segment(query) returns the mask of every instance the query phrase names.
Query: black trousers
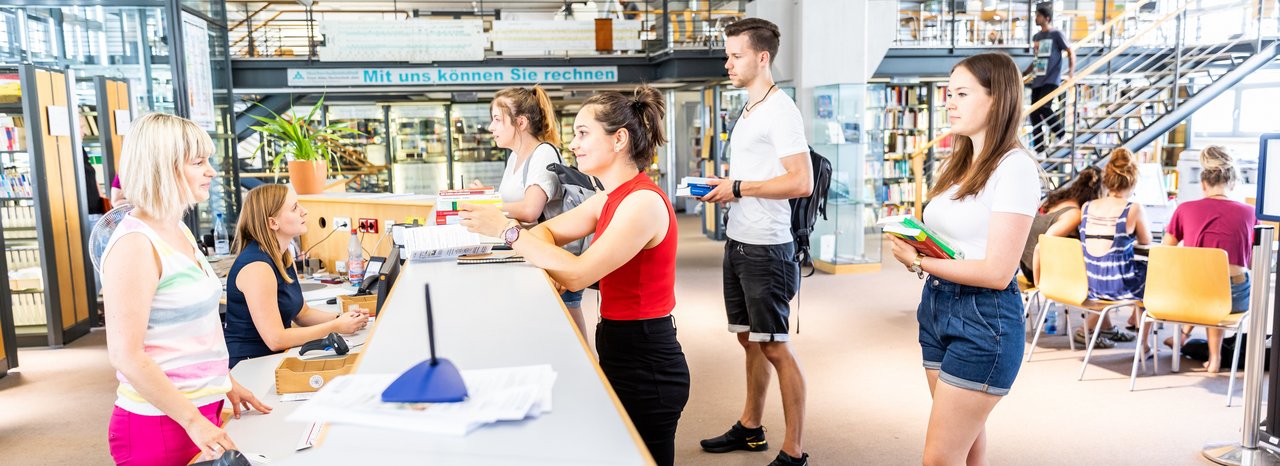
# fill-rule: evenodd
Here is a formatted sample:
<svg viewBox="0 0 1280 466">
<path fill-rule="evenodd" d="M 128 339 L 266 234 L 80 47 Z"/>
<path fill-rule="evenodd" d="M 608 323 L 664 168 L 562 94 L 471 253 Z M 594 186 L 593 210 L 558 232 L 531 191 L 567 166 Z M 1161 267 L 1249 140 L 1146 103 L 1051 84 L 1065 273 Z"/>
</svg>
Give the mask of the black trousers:
<svg viewBox="0 0 1280 466">
<path fill-rule="evenodd" d="M 690 375 L 686 359 L 676 336 L 676 330 L 671 316 L 656 319 L 625 321 L 602 319 L 596 329 L 596 344 L 602 369 L 657 465 L 673 465 L 676 428 L 681 414 L 689 398 Z"/>
<path fill-rule="evenodd" d="M 1065 135 L 1061 115 L 1053 111 L 1053 103 L 1061 104 L 1065 94 L 1061 94 L 1052 101 L 1031 113 L 1030 118 L 1032 126 L 1032 135 L 1033 149 L 1042 155 L 1047 155 L 1049 140 L 1047 133 L 1052 133 L 1055 140 L 1059 140 Z M 1048 95 L 1058 87 L 1057 85 L 1045 85 L 1032 88 L 1032 98 L 1031 103 L 1038 101 Z"/>
</svg>

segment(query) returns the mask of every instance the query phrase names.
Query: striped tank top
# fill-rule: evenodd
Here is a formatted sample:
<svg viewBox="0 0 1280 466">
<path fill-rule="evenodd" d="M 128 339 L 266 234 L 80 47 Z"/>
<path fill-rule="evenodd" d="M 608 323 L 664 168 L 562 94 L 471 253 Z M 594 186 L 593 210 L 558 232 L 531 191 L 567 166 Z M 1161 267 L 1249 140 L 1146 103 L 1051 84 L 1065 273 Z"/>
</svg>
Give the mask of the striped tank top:
<svg viewBox="0 0 1280 466">
<path fill-rule="evenodd" d="M 196 263 L 161 239 L 157 233 L 144 223 L 131 215 L 125 215 L 113 232 L 103 253 L 104 258 L 120 238 L 135 233 L 146 235 L 160 259 L 161 275 L 152 302 L 144 340 L 144 353 L 155 362 L 181 393 L 197 407 L 220 401 L 231 388 L 228 365 L 228 353 L 218 312 L 222 285 L 196 244 L 195 239 L 184 224 L 182 228 L 191 248 L 196 250 Z M 142 415 L 164 415 L 161 411 L 146 401 L 122 374 L 117 372 L 119 383 L 116 405 L 129 412 Z"/>
<path fill-rule="evenodd" d="M 1089 290 L 1088 297 L 1094 299 L 1117 301 L 1122 300 L 1142 300 L 1144 292 L 1146 271 L 1146 262 L 1135 260 L 1134 245 L 1137 239 L 1127 231 L 1127 219 L 1132 203 L 1127 203 L 1119 216 L 1113 219 L 1096 217 L 1089 214 L 1090 203 L 1086 203 L 1083 209 L 1082 219 L 1078 232 L 1081 239 Z M 1105 224 L 1113 221 L 1115 225 L 1114 233 L 1109 235 L 1093 234 L 1085 234 L 1090 221 Z M 1102 255 L 1092 255 L 1087 246 L 1088 239 L 1111 239 L 1111 247 Z"/>
</svg>

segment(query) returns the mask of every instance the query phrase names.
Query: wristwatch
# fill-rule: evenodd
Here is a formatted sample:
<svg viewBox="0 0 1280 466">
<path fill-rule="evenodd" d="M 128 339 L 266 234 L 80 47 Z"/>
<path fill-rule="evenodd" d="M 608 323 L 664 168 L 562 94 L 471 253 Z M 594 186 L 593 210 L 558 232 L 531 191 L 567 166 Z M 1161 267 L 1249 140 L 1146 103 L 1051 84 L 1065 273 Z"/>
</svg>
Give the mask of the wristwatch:
<svg viewBox="0 0 1280 466">
<path fill-rule="evenodd" d="M 918 278 L 923 279 L 924 275 L 924 272 L 921 265 L 922 259 L 926 256 L 921 253 L 917 253 L 916 257 L 909 269 L 917 274 Z"/>
<path fill-rule="evenodd" d="M 523 229 L 519 223 L 513 223 L 513 225 L 503 231 L 502 236 L 503 241 L 508 247 L 512 246 L 514 242 L 518 240 L 520 233 Z"/>
</svg>

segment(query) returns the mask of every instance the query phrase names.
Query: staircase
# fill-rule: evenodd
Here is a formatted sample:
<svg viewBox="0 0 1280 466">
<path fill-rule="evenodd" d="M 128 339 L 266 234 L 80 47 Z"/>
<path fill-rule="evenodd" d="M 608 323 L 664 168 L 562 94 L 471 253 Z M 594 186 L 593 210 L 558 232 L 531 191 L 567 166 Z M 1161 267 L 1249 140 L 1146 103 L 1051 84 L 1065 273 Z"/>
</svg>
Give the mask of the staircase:
<svg viewBox="0 0 1280 466">
<path fill-rule="evenodd" d="M 1194 0 L 1173 2 L 1149 0 L 1102 26 L 1077 46 L 1077 73 L 1051 94 L 1031 104 L 1025 111 L 1026 116 L 1043 107 L 1051 109 L 1052 118 L 1061 123 L 1047 142 L 1036 148 L 1032 140 L 1033 129 L 1028 121 L 1022 131 L 1026 145 L 1036 151 L 1044 169 L 1046 191 L 1065 184 L 1083 167 L 1105 163 L 1112 149 L 1123 147 L 1135 152 L 1150 146 L 1204 105 L 1280 55 L 1280 44 L 1277 40 L 1277 8 L 1265 8 L 1257 0 Z M 926 179 L 931 179 L 932 164 L 923 163 L 931 147 L 951 136 L 949 130 L 913 153 L 918 200 L 915 213 L 920 214 Z M 1144 12 L 1142 7 L 1157 2 L 1156 12 Z"/>
<path fill-rule="evenodd" d="M 1101 58 L 1090 60 L 1085 73 L 1060 88 L 1060 97 L 1051 96 L 1032 105 L 1048 105 L 1058 100 L 1052 115 L 1063 124 L 1057 135 L 1047 144 L 1035 148 L 1041 157 L 1050 187 L 1055 187 L 1074 176 L 1077 169 L 1090 165 L 1104 163 L 1111 150 L 1120 147 L 1136 150 L 1146 147 L 1190 116 L 1193 112 L 1229 88 L 1276 58 L 1278 49 L 1275 39 L 1260 39 L 1257 34 L 1236 34 L 1233 38 L 1201 40 L 1187 35 L 1188 26 L 1203 22 L 1206 16 L 1220 17 L 1223 10 L 1233 8 L 1242 15 L 1248 15 L 1250 2 L 1232 2 L 1208 8 L 1190 9 L 1185 6 L 1168 14 Z M 1093 53 L 1107 51 L 1109 47 L 1097 47 Z"/>
</svg>

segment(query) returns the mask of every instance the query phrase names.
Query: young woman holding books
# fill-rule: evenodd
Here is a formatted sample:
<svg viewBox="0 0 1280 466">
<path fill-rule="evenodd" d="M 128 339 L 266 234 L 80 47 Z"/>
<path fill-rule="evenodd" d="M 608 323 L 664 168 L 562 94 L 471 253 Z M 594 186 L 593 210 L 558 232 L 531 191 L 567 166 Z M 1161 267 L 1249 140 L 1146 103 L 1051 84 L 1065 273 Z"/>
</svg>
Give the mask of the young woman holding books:
<svg viewBox="0 0 1280 466">
<path fill-rule="evenodd" d="M 599 281 L 601 298 L 601 320 L 595 331 L 600 365 L 657 464 L 673 465 L 676 427 L 689 393 L 689 372 L 673 321 L 675 265 L 678 232 L 673 208 L 663 191 L 644 173 L 657 148 L 666 142 L 663 130 L 664 98 L 658 90 L 645 86 L 628 96 L 617 92 L 599 92 L 585 102 L 574 123 L 574 139 L 570 146 L 582 171 L 600 179 L 606 190 L 571 210 L 528 230 L 490 205 L 463 205 L 460 222 L 472 231 L 501 238 L 529 262 L 545 270 L 554 280 L 573 290 Z M 595 244 L 578 257 L 559 246 L 595 233 Z"/>
<path fill-rule="evenodd" d="M 892 236 L 894 258 L 926 279 L 917 315 L 924 370 L 933 399 L 923 455 L 923 464 L 987 464 L 985 422 L 992 409 L 1010 389 L 1019 369 L 1024 347 L 1023 307 L 1014 277 L 1023 245 L 1036 211 L 1041 188 L 1038 165 L 1018 140 L 1017 131 L 1021 124 L 1023 96 L 1021 75 L 1012 59 L 1003 53 L 982 53 L 962 60 L 952 69 L 947 109 L 954 136 L 954 152 L 946 161 L 924 213 L 924 223 L 964 253 L 964 259 L 942 259 L 924 256 L 903 240 Z"/>
<path fill-rule="evenodd" d="M 498 190 L 503 202 L 502 209 L 510 218 L 530 226 L 550 218 L 544 215 L 548 204 L 556 199 L 560 192 L 560 183 L 557 175 L 546 168 L 549 164 L 562 162 L 559 152 L 561 141 L 555 122 L 555 112 L 549 97 L 543 88 L 535 85 L 531 88 L 515 87 L 504 89 L 496 93 L 491 105 L 491 122 L 488 128 L 497 146 L 510 151 Z M 565 289 L 560 296 L 579 330 L 585 335 L 585 322 L 581 310 L 582 290 Z M 483 182 L 475 179 L 470 187 L 476 188 L 483 187 Z"/>
</svg>

